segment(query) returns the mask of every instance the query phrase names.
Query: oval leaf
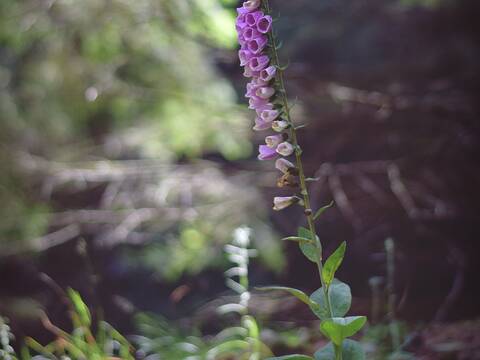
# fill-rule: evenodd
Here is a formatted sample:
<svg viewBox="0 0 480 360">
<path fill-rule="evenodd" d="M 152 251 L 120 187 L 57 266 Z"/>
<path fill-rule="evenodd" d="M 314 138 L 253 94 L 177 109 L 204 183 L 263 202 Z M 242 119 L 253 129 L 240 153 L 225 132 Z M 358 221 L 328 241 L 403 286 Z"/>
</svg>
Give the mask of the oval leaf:
<svg viewBox="0 0 480 360">
<path fill-rule="evenodd" d="M 81 322 L 83 326 L 90 327 L 91 323 L 91 315 L 89 310 L 87 306 L 83 301 L 79 293 L 71 288 L 68 288 L 67 291 L 68 295 L 70 298 L 70 300 L 73 305 L 75 310 L 78 315 Z"/>
<path fill-rule="evenodd" d="M 322 271 L 322 275 L 327 287 L 332 283 L 335 274 L 342 262 L 345 254 L 346 248 L 346 242 L 344 241 L 332 254 L 326 261 Z"/>
<path fill-rule="evenodd" d="M 301 243 L 302 242 L 313 244 L 313 241 L 309 239 L 296 236 L 292 236 L 290 237 L 282 238 L 283 241 L 293 241 Z"/>
<path fill-rule="evenodd" d="M 348 285 L 336 279 L 334 279 L 328 289 L 329 296 L 333 314 L 332 317 L 342 317 L 347 314 L 350 308 L 352 298 L 350 288 Z M 326 305 L 323 288 L 320 288 L 310 295 L 311 309 L 320 319 L 324 320 L 330 318 Z"/>
<path fill-rule="evenodd" d="M 304 238 L 308 239 L 312 241 L 312 243 L 305 242 L 301 242 L 300 241 L 299 246 L 303 254 L 311 261 L 315 263 L 317 263 L 318 256 L 317 253 L 317 249 L 315 245 L 313 243 L 314 239 L 315 239 L 312 234 L 309 230 L 303 227 L 299 227 L 298 230 L 298 237 L 300 238 Z"/>
<path fill-rule="evenodd" d="M 329 204 L 322 207 L 318 210 L 317 211 L 314 216 L 313 219 L 316 220 L 328 209 L 332 207 L 334 204 L 334 202 L 332 200 Z"/>
<path fill-rule="evenodd" d="M 361 345 L 357 341 L 346 339 L 342 344 L 342 360 L 364 360 L 366 359 L 364 351 Z M 330 360 L 335 359 L 334 347 L 331 341 L 329 344 L 317 351 L 314 355 L 315 360 Z"/>
<path fill-rule="evenodd" d="M 285 291 L 296 297 L 301 301 L 308 305 L 311 305 L 310 299 L 309 299 L 308 295 L 303 292 L 300 290 L 293 288 L 278 286 L 271 286 L 269 287 L 258 287 L 254 288 L 257 290 L 264 291 Z"/>
<path fill-rule="evenodd" d="M 355 334 L 363 327 L 366 322 L 366 316 L 353 316 L 351 317 L 336 317 L 322 321 L 320 328 L 321 332 L 335 344 L 340 345 L 343 340 Z"/>
</svg>

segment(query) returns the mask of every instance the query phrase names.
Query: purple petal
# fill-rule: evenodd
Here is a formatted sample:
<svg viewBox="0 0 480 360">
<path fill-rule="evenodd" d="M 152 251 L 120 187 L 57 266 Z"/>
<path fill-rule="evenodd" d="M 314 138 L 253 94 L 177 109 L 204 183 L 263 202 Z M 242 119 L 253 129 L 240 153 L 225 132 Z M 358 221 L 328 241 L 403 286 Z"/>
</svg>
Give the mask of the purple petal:
<svg viewBox="0 0 480 360">
<path fill-rule="evenodd" d="M 260 71 L 264 69 L 268 64 L 270 60 L 268 56 L 264 55 L 262 56 L 254 57 L 249 61 L 248 65 L 252 71 Z"/>
<path fill-rule="evenodd" d="M 256 90 L 255 94 L 260 98 L 264 99 L 268 99 L 274 95 L 275 93 L 275 89 L 271 87 L 260 87 Z"/>
<path fill-rule="evenodd" d="M 275 135 L 267 136 L 265 139 L 266 145 L 270 147 L 271 148 L 276 148 L 283 140 L 283 135 L 279 134 Z"/>
<path fill-rule="evenodd" d="M 248 27 L 247 27 L 243 30 L 242 35 L 246 42 L 257 38 L 262 36 L 256 29 Z"/>
<path fill-rule="evenodd" d="M 240 65 L 243 66 L 245 66 L 254 55 L 249 51 L 247 50 L 240 50 L 238 53 L 240 61 Z"/>
<path fill-rule="evenodd" d="M 247 46 L 250 51 L 254 54 L 257 54 L 261 52 L 265 47 L 267 43 L 267 38 L 264 36 L 260 37 L 258 37 L 252 40 L 248 41 Z"/>
<path fill-rule="evenodd" d="M 249 12 L 256 10 L 260 5 L 261 0 L 247 0 L 249 1 L 245 1 L 243 5 L 243 8 Z"/>
<path fill-rule="evenodd" d="M 272 20 L 271 16 L 267 15 L 258 19 L 256 25 L 259 32 L 264 34 L 268 33 L 271 29 L 272 25 Z M 248 25 L 247 19 L 248 14 L 245 18 L 245 23 L 246 21 Z"/>
<path fill-rule="evenodd" d="M 251 96 L 249 102 L 249 108 L 252 109 L 257 110 L 257 109 L 265 106 L 268 104 L 268 100 L 262 99 L 256 96 Z"/>
<path fill-rule="evenodd" d="M 267 82 L 274 78 L 276 74 L 276 67 L 274 66 L 270 66 L 265 69 L 261 71 L 260 75 L 260 79 L 265 82 Z"/>
<path fill-rule="evenodd" d="M 257 23 L 259 19 L 264 17 L 264 13 L 261 11 L 254 11 L 256 12 L 252 12 L 245 15 L 245 21 L 248 26 L 252 27 L 256 27 Z"/>
<path fill-rule="evenodd" d="M 276 158 L 278 154 L 277 154 L 276 150 L 271 148 L 266 145 L 260 145 L 259 148 L 259 152 L 258 159 L 261 160 L 268 160 Z"/>
<path fill-rule="evenodd" d="M 271 127 L 271 123 L 263 121 L 261 118 L 256 118 L 255 121 L 255 125 L 253 128 L 253 130 L 257 131 L 261 131 L 270 129 Z"/>
<path fill-rule="evenodd" d="M 272 120 L 270 121 L 270 120 L 263 117 L 260 115 L 266 110 L 272 110 L 273 108 L 273 104 L 266 102 L 268 103 L 265 103 L 260 106 L 259 106 L 255 109 L 257 113 L 257 115 L 263 119 L 264 121 L 269 122 L 274 121 Z"/>
</svg>

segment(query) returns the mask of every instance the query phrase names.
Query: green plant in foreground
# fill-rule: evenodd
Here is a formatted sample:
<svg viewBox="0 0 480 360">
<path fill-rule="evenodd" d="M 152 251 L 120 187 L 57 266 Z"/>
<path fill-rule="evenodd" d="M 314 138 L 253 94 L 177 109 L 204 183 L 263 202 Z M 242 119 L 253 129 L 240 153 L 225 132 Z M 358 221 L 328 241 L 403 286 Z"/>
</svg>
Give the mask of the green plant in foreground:
<svg viewBox="0 0 480 360">
<path fill-rule="evenodd" d="M 112 326 L 105 322 L 101 321 L 97 324 L 97 331 L 95 336 L 92 329 L 92 318 L 88 308 L 81 298 L 78 292 L 72 289 L 68 289 L 68 302 L 70 309 L 70 316 L 73 326 L 73 331 L 69 333 L 53 325 L 45 315 L 42 319 L 44 326 L 55 335 L 56 339 L 50 343 L 44 346 L 32 338 L 29 337 L 25 339 L 25 345 L 22 349 L 20 355 L 16 355 L 12 348 L 7 341 L 12 338 L 7 324 L 0 322 L 0 338 L 2 342 L 2 346 L 0 349 L 0 360 L 67 360 L 71 359 L 78 360 L 133 360 L 134 358 L 131 353 L 131 347 L 128 341 L 116 330 Z"/>
<path fill-rule="evenodd" d="M 248 268 L 250 258 L 256 256 L 256 250 L 249 248 L 250 244 L 250 229 L 245 227 L 235 229 L 233 244 L 229 244 L 224 247 L 229 260 L 236 265 L 225 272 L 227 278 L 226 284 L 239 295 L 239 302 L 222 305 L 218 310 L 221 314 L 232 313 L 237 313 L 241 316 L 240 325 L 224 329 L 217 337 L 225 339 L 211 349 L 207 355 L 207 360 L 222 358 L 229 355 L 240 359 L 251 360 L 260 360 L 272 354 L 271 350 L 260 340 L 260 329 L 255 317 L 249 314 L 249 303 L 251 296 L 249 287 Z"/>
<path fill-rule="evenodd" d="M 272 355 L 271 350 L 260 340 L 260 328 L 254 316 L 249 313 L 249 301 L 251 296 L 249 286 L 248 269 L 250 258 L 257 255 L 257 250 L 250 248 L 250 228 L 240 227 L 234 231 L 232 243 L 225 246 L 225 252 L 228 258 L 234 265 L 225 272 L 227 286 L 238 294 L 238 301 L 228 303 L 218 307 L 217 311 L 220 315 L 233 314 L 236 320 L 240 315 L 240 321 L 229 327 L 225 328 L 214 336 L 204 336 L 197 330 L 192 330 L 190 325 L 188 334 L 157 315 L 149 314 L 141 314 L 137 316 L 137 321 L 144 336 L 135 336 L 134 340 L 142 352 L 156 356 L 162 359 L 211 360 L 241 359 L 246 360 L 260 360 Z"/>
<path fill-rule="evenodd" d="M 414 359 L 414 355 L 404 350 L 405 345 L 408 344 L 408 330 L 407 325 L 397 319 L 396 314 L 397 301 L 395 291 L 395 243 L 393 239 L 389 238 L 384 242 L 386 257 L 386 282 L 382 289 L 383 278 L 378 276 L 374 277 L 370 279 L 370 285 L 372 289 L 372 321 L 373 325 L 368 328 L 364 339 L 373 343 L 375 350 L 372 359 L 404 360 Z"/>
<path fill-rule="evenodd" d="M 310 296 L 297 289 L 281 287 L 262 288 L 266 290 L 284 290 L 295 296 L 309 306 L 315 315 L 321 319 L 320 332 L 330 340 L 329 344 L 314 354 L 315 360 L 358 360 L 366 358 L 360 343 L 348 338 L 356 334 L 366 323 L 366 316 L 345 316 L 350 308 L 352 298 L 349 286 L 334 277 L 343 260 L 346 249 L 345 241 L 324 263 L 322 243 L 316 233 L 315 222 L 330 205 L 324 207 L 314 212 L 311 206 L 307 183 L 314 180 L 306 177 L 301 159 L 302 151 L 298 143 L 297 131 L 300 127 L 295 125 L 292 119 L 283 74 L 285 68 L 280 65 L 278 53 L 279 46 L 272 28 L 272 18 L 268 0 L 250 0 L 244 2 L 242 7 L 238 9 L 236 25 L 240 46 L 239 56 L 241 65 L 245 67 L 244 75 L 252 80 L 247 86 L 247 92 L 250 108 L 257 112 L 254 130 L 261 131 L 271 129 L 278 134 L 266 136 L 265 145 L 260 145 L 258 158 L 265 161 L 279 157 L 275 165 L 283 174 L 278 183 L 280 187 L 300 187 L 299 195 L 278 197 L 274 198 L 274 210 L 280 210 L 295 204 L 303 206 L 308 226 L 299 228 L 297 235 L 284 239 L 298 242 L 301 250 L 308 259 L 316 264 L 320 277 L 321 287 Z M 312 357 L 301 355 L 290 355 L 271 359 L 312 359 Z M 294 163 L 286 159 L 290 156 L 294 157 Z"/>
</svg>

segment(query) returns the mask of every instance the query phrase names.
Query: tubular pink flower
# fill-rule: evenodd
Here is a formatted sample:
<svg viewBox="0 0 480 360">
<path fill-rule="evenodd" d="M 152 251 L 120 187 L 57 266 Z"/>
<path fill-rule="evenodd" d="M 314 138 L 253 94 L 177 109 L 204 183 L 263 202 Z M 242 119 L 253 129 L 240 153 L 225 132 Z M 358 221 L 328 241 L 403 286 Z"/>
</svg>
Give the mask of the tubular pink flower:
<svg viewBox="0 0 480 360">
<path fill-rule="evenodd" d="M 277 132 L 281 132 L 288 128 L 289 126 L 288 122 L 283 120 L 272 121 L 272 129 Z"/>
<path fill-rule="evenodd" d="M 259 152 L 258 159 L 261 160 L 268 160 L 273 159 L 278 156 L 277 152 L 273 149 L 269 147 L 266 145 L 260 145 L 259 148 Z"/>
<path fill-rule="evenodd" d="M 276 169 L 277 169 L 283 173 L 285 174 L 289 172 L 290 169 L 294 169 L 296 168 L 295 165 L 286 159 L 282 158 L 280 158 L 276 160 L 275 165 Z"/>
<path fill-rule="evenodd" d="M 236 9 L 237 13 L 238 16 L 243 15 L 247 15 L 245 14 L 249 13 L 249 9 L 248 11 L 245 7 L 241 6 L 243 7 L 240 7 Z"/>
<path fill-rule="evenodd" d="M 276 119 L 279 115 L 279 111 L 275 110 L 267 109 L 261 112 L 260 116 L 263 120 L 267 122 L 271 122 Z"/>
<path fill-rule="evenodd" d="M 261 71 L 259 77 L 262 81 L 267 82 L 274 78 L 276 74 L 276 70 L 277 70 L 275 66 L 269 66 Z"/>
<path fill-rule="evenodd" d="M 264 69 L 268 64 L 270 60 L 268 56 L 264 55 L 260 56 L 254 57 L 249 61 L 248 66 L 252 71 L 256 71 L 258 72 Z"/>
<path fill-rule="evenodd" d="M 273 104 L 266 102 L 268 103 L 263 104 L 255 109 L 257 113 L 258 116 L 263 120 L 267 122 L 271 122 L 273 120 L 269 120 L 268 118 L 263 118 L 261 115 L 263 111 L 268 110 L 272 110 L 273 108 Z"/>
<path fill-rule="evenodd" d="M 279 134 L 278 135 L 274 135 L 268 136 L 265 138 L 265 142 L 268 147 L 272 148 L 276 148 L 283 140 L 283 135 Z"/>
<path fill-rule="evenodd" d="M 262 0 L 248 0 L 243 4 L 243 8 L 249 12 L 256 10 L 260 5 L 261 1 Z"/>
<path fill-rule="evenodd" d="M 247 41 L 247 42 L 263 36 L 263 35 L 258 32 L 257 30 L 252 28 L 247 27 L 242 31 L 241 35 L 244 40 Z"/>
<path fill-rule="evenodd" d="M 276 151 L 277 153 L 283 156 L 289 156 L 294 152 L 294 148 L 293 145 L 286 141 L 281 143 L 277 146 Z"/>
<path fill-rule="evenodd" d="M 265 48 L 268 41 L 266 37 L 265 36 L 261 36 L 251 40 L 247 42 L 247 46 L 248 50 L 252 52 L 253 54 L 257 54 L 261 52 Z"/>
<path fill-rule="evenodd" d="M 258 77 L 259 73 L 258 71 L 253 71 L 249 66 L 245 66 L 244 70 L 244 74 L 243 75 L 248 78 L 254 77 Z"/>
<path fill-rule="evenodd" d="M 265 106 L 268 104 L 268 100 L 262 99 L 256 96 L 252 96 L 249 100 L 249 108 L 255 110 L 256 110 Z"/>
<path fill-rule="evenodd" d="M 261 99 L 263 99 L 256 94 L 256 93 L 258 89 L 264 86 L 263 84 L 258 84 L 255 78 L 250 81 L 252 82 L 247 83 L 246 87 L 247 91 L 245 95 L 245 97 L 249 98 L 256 97 Z"/>
<path fill-rule="evenodd" d="M 275 93 L 275 89 L 271 87 L 259 87 L 256 91 L 255 95 L 262 99 L 268 99 L 274 95 Z"/>
<path fill-rule="evenodd" d="M 260 118 L 257 117 L 255 120 L 255 125 L 253 128 L 253 130 L 257 131 L 261 131 L 270 129 L 271 127 L 271 123 L 267 122 L 266 122 Z"/>
<path fill-rule="evenodd" d="M 239 13 L 239 14 L 236 19 L 235 24 L 238 32 L 240 30 L 238 29 L 243 29 L 248 26 L 245 20 L 246 13 Z M 237 10 L 238 12 L 238 9 Z"/>
<path fill-rule="evenodd" d="M 256 27 L 259 19 L 264 18 L 264 13 L 261 11 L 254 11 L 256 12 L 252 12 L 245 15 L 245 22 L 248 26 L 252 27 Z"/>
<path fill-rule="evenodd" d="M 254 55 L 249 51 L 247 50 L 240 50 L 238 53 L 240 61 L 240 64 L 241 66 L 245 66 L 250 60 Z"/>
<path fill-rule="evenodd" d="M 271 29 L 272 25 L 272 17 L 268 15 L 266 15 L 258 19 L 257 20 L 256 25 L 257 29 L 260 33 L 264 34 L 268 33 Z M 248 24 L 247 17 L 249 15 L 246 15 L 245 18 L 246 23 Z"/>
</svg>

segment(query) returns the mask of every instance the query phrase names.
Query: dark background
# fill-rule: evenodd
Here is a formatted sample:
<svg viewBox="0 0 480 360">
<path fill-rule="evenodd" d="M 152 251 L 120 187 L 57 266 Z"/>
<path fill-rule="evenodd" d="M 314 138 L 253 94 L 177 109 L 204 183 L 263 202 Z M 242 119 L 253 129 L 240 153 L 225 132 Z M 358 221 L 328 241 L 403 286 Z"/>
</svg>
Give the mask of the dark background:
<svg viewBox="0 0 480 360">
<path fill-rule="evenodd" d="M 78 289 L 92 308 L 103 308 L 107 320 L 128 334 L 137 331 L 132 315 L 138 311 L 152 311 L 174 320 L 198 315 L 210 301 L 227 293 L 222 273 L 226 266 L 222 248 L 238 225 L 251 226 L 260 256 L 251 267 L 252 284 L 280 283 L 311 291 L 318 287 L 316 271 L 293 244 L 280 244 L 280 238 L 294 233 L 303 220 L 298 207 L 275 213 L 269 209 L 272 197 L 283 191 L 275 188 L 273 164 L 258 164 L 254 149 L 262 137 L 250 131 L 253 114 L 247 112 L 243 96 L 245 83 L 236 56 L 232 17 L 236 4 L 226 1 L 154 1 L 141 3 L 98 1 L 72 5 L 46 1 L 4 1 L 0 6 L 0 264 L 0 313 L 9 317 L 18 339 L 27 334 L 45 342 L 51 337 L 37 320 L 42 307 L 57 324 L 69 326 L 53 284 L 38 275 L 45 272 L 60 286 Z M 338 276 L 352 286 L 355 312 L 370 313 L 370 278 L 385 275 L 384 241 L 391 237 L 395 243 L 395 288 L 398 298 L 398 317 L 410 324 L 451 323 L 478 318 L 478 246 L 480 128 L 479 123 L 480 4 L 474 0 L 362 0 L 272 1 L 271 6 L 282 17 L 274 24 L 283 43 L 281 58 L 291 64 L 286 74 L 289 97 L 296 100 L 294 120 L 308 126 L 299 132 L 307 173 L 319 179 L 310 186 L 315 208 L 334 200 L 336 205 L 323 216 L 317 228 L 328 254 L 344 239 L 349 244 L 345 262 Z M 312 316 L 295 306 L 276 309 L 271 315 L 275 319 L 310 321 Z"/>
</svg>

